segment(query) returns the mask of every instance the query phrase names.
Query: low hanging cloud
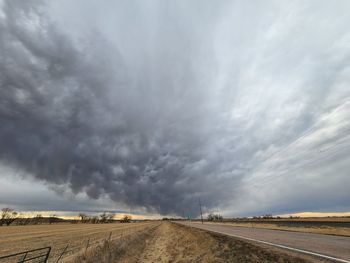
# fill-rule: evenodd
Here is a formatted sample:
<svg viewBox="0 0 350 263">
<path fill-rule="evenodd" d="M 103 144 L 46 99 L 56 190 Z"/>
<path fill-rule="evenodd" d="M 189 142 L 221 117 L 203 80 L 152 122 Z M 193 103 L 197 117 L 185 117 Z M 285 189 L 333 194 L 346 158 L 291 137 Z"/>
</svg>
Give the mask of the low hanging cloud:
<svg viewBox="0 0 350 263">
<path fill-rule="evenodd" d="M 51 185 L 68 187 L 74 194 L 85 193 L 91 200 L 106 196 L 117 202 L 129 206 L 163 214 L 197 214 L 199 198 L 208 210 L 219 207 L 227 214 L 249 214 L 267 210 L 272 212 L 312 209 L 347 209 L 349 195 L 342 193 L 347 176 L 350 139 L 347 135 L 349 130 L 350 77 L 350 35 L 347 29 L 350 18 L 346 14 L 346 1 L 330 6 L 325 4 L 297 2 L 289 5 L 279 5 L 269 1 L 254 7 L 242 1 L 198 5 L 186 2 L 166 3 L 159 1 L 129 3 L 125 1 L 100 3 L 92 1 L 63 1 L 46 5 L 39 1 L 12 1 L 1 1 L 0 24 L 0 159 L 3 164 L 20 170 L 37 180 Z M 301 205 L 301 197 L 313 200 L 312 205 Z M 286 192 L 286 184 L 292 188 Z M 275 190 L 266 194 L 272 186 Z"/>
<path fill-rule="evenodd" d="M 118 51 L 99 35 L 91 45 L 87 40 L 77 44 L 54 25 L 45 15 L 43 5 L 35 5 L 35 1 L 25 3 L 18 1 L 5 1 L 3 6 L 4 16 L 1 21 L 2 40 L 1 45 L 1 127 L 0 131 L 1 149 L 0 155 L 2 160 L 31 174 L 41 180 L 55 184 L 68 184 L 74 192 L 84 191 L 92 198 L 98 198 L 102 194 L 107 194 L 114 200 L 133 206 L 142 206 L 164 213 L 181 213 L 184 206 L 190 212 L 202 193 L 213 195 L 201 181 L 202 166 L 206 144 L 205 139 L 206 135 L 201 131 L 201 115 L 205 115 L 204 95 L 199 94 L 198 89 L 190 87 L 196 83 L 190 75 L 192 70 L 189 65 L 184 68 L 175 69 L 171 66 L 170 70 L 179 71 L 178 76 L 165 87 L 169 72 L 159 72 L 159 83 L 152 86 L 144 72 L 134 72 L 127 69 Z M 188 83 L 179 83 L 183 77 Z"/>
</svg>

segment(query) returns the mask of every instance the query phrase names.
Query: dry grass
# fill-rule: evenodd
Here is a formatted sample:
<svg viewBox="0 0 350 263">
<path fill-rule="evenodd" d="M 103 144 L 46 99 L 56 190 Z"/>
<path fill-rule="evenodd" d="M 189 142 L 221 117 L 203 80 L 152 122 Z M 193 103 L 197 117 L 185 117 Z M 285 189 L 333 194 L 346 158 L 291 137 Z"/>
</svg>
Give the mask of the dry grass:
<svg viewBox="0 0 350 263">
<path fill-rule="evenodd" d="M 311 233 L 323 234 L 332 235 L 346 236 L 350 236 L 350 228 L 348 227 L 334 227 L 325 225 L 323 226 L 318 225 L 312 226 L 303 226 L 303 222 L 301 221 L 299 226 L 292 226 L 288 225 L 288 222 L 284 223 L 284 225 L 274 224 L 274 223 L 252 222 L 235 222 L 215 223 L 211 223 L 212 224 L 220 224 L 236 226 L 241 227 L 256 228 L 260 228 L 278 230 L 282 230 L 298 232 Z M 208 224 L 210 224 L 210 223 L 209 221 Z"/>
<path fill-rule="evenodd" d="M 290 218 L 286 217 L 286 218 L 273 219 L 273 220 L 281 222 L 285 221 L 292 222 L 314 222 L 350 222 L 350 217 L 306 217 Z"/>
<path fill-rule="evenodd" d="M 312 262 L 305 258 L 296 257 L 295 255 L 287 254 L 283 252 L 260 247 L 251 243 L 233 238 L 228 236 L 215 234 L 205 231 L 176 224 L 172 224 L 167 227 L 163 227 L 167 237 L 163 245 L 166 249 L 158 249 L 151 253 L 148 253 L 149 257 L 142 258 L 141 262 L 200 262 L 209 263 L 213 262 L 217 263 L 224 262 L 254 263 L 256 262 L 301 263 Z M 161 255 L 163 257 L 161 261 L 157 260 L 157 255 Z M 164 258 L 164 252 L 166 252 L 167 257 Z M 159 254 L 155 252 L 159 250 Z"/>
<path fill-rule="evenodd" d="M 216 234 L 168 222 L 162 222 L 159 227 L 159 222 L 150 222 L 146 223 L 140 223 L 122 224 L 118 223 L 108 224 L 68 224 L 46 225 L 0 227 L 0 254 L 2 255 L 45 246 L 53 246 L 53 256 L 50 257 L 50 262 L 55 262 L 55 260 L 66 244 L 70 244 L 71 253 L 64 257 L 64 262 L 78 263 L 82 262 L 86 263 L 99 262 L 103 263 L 122 262 L 128 263 L 145 262 L 241 262 L 276 262 L 281 263 L 285 262 L 296 263 L 310 262 L 308 258 L 298 256 L 268 247 L 263 247 L 230 237 Z M 94 245 L 85 250 L 88 238 Z M 110 232 L 112 232 L 112 240 L 106 241 Z"/>
<path fill-rule="evenodd" d="M 171 262 L 176 263 L 205 262 L 203 263 L 219 262 L 256 263 L 260 262 L 287 263 L 295 263 L 320 262 L 309 257 L 301 257 L 294 254 L 288 254 L 284 251 L 258 246 L 247 242 L 223 235 L 214 234 L 201 230 L 167 222 L 162 222 L 159 227 L 152 227 L 131 235 L 127 238 L 111 242 L 106 242 L 102 245 L 88 251 L 75 258 L 71 263 L 91 263 L 95 262 L 108 263 L 116 262 L 131 263 Z"/>
<path fill-rule="evenodd" d="M 112 231 L 112 238 L 118 238 L 123 234 L 124 236 L 136 231 L 139 231 L 155 223 L 149 222 L 137 223 L 123 224 L 119 223 L 103 224 L 68 224 L 36 225 L 0 227 L 0 255 L 4 255 L 47 246 L 52 246 L 51 260 L 57 257 L 66 245 L 69 244 L 67 256 L 75 254 L 80 252 L 82 248 L 85 248 L 88 240 L 90 244 L 102 243 L 109 235 Z"/>
<path fill-rule="evenodd" d="M 135 262 L 137 259 L 136 255 L 145 249 L 147 242 L 148 238 L 150 238 L 157 227 L 157 225 L 151 225 L 146 227 L 140 231 L 131 233 L 122 237 L 118 239 L 112 240 L 106 240 L 99 245 L 83 251 L 76 256 L 70 260 L 66 261 L 68 263 L 93 263 L 98 262 L 102 263 L 123 262 Z"/>
</svg>

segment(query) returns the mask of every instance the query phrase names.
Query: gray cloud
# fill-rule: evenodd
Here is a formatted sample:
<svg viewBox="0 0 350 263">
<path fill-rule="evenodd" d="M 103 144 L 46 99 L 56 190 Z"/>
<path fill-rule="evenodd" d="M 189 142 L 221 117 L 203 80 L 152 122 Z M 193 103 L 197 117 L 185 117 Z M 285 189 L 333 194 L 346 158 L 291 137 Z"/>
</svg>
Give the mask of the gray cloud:
<svg viewBox="0 0 350 263">
<path fill-rule="evenodd" d="M 74 192 L 84 191 L 92 198 L 98 198 L 102 194 L 107 194 L 114 200 L 123 202 L 132 206 L 144 206 L 164 213 L 181 212 L 184 206 L 189 211 L 193 210 L 193 198 L 198 197 L 204 192 L 211 195 L 197 174 L 201 172 L 197 167 L 204 155 L 205 135 L 201 131 L 200 115 L 205 115 L 204 94 L 199 94 L 188 58 L 184 57 L 178 61 L 179 65 L 171 65 L 175 53 L 153 72 L 147 72 L 147 65 L 131 70 L 126 66 L 117 50 L 98 34 L 92 43 L 81 42 L 79 46 L 47 19 L 44 12 L 32 2 L 5 1 L 3 9 L 5 14 L 1 24 L 2 37 L 1 78 L 1 159 L 24 170 L 42 180 L 58 184 L 68 184 Z"/>
<path fill-rule="evenodd" d="M 103 5 L 93 1 L 61 1 L 46 6 L 37 1 L 2 1 L 0 17 L 0 122 L 0 157 L 3 164 L 19 169 L 42 182 L 70 188 L 75 194 L 84 193 L 93 200 L 106 196 L 123 205 L 166 214 L 198 213 L 197 204 L 199 197 L 208 209 L 219 207 L 227 214 L 246 214 L 269 210 L 273 212 L 310 209 L 348 209 L 349 195 L 342 193 L 344 184 L 347 180 L 349 141 L 347 135 L 350 125 L 346 120 L 349 115 L 349 34 L 346 29 L 350 19 L 346 12 L 346 0 L 333 7 L 325 4 L 296 2 L 288 5 L 269 3 L 259 6 L 252 6 L 242 1 L 223 2 L 219 5 L 204 2 L 201 6 L 183 1 L 168 3 L 161 1 L 142 2 L 108 1 Z M 312 200 L 310 204 L 300 205 L 302 198 Z"/>
</svg>

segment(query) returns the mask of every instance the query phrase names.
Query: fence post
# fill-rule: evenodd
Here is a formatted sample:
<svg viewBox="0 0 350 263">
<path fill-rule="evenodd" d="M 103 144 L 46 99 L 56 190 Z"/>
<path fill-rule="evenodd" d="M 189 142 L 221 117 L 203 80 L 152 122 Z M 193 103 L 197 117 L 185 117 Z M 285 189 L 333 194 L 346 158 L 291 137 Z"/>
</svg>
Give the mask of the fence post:
<svg viewBox="0 0 350 263">
<path fill-rule="evenodd" d="M 27 251 L 24 256 L 22 260 L 19 262 L 21 263 L 25 262 L 25 259 L 28 253 L 28 251 Z"/>
<path fill-rule="evenodd" d="M 56 263 L 58 263 L 60 259 L 61 259 L 63 255 L 66 251 L 69 245 L 70 244 L 67 244 L 63 251 L 57 260 Z"/>
<path fill-rule="evenodd" d="M 90 238 L 88 238 L 86 247 L 85 251 L 88 249 L 89 245 Z"/>
<path fill-rule="evenodd" d="M 110 232 L 108 240 L 109 242 L 111 240 L 112 232 Z"/>
<path fill-rule="evenodd" d="M 48 247 L 48 251 L 45 258 L 43 262 L 46 263 L 47 262 L 51 251 L 51 247 Z"/>
</svg>

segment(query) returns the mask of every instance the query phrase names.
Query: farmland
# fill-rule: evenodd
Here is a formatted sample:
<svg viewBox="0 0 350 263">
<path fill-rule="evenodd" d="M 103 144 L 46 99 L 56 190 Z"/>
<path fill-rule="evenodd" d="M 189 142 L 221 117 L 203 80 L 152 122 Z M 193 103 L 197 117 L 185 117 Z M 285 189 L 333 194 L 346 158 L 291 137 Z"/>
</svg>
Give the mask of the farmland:
<svg viewBox="0 0 350 263">
<path fill-rule="evenodd" d="M 291 231 L 309 233 L 325 234 L 330 235 L 346 236 L 350 236 L 350 218 L 342 218 L 306 218 L 290 219 L 256 220 L 242 220 L 224 221 L 219 223 L 227 225 L 238 226 L 252 228 L 259 228 Z"/>
<path fill-rule="evenodd" d="M 123 224 L 119 223 L 101 224 L 64 224 L 0 227 L 0 254 L 2 255 L 50 245 L 53 249 L 48 262 L 55 262 L 64 247 L 69 244 L 68 252 L 61 262 L 138 262 L 268 262 L 316 262 L 313 258 L 268 247 L 264 247 L 238 239 L 201 230 L 169 222 L 152 221 L 148 222 Z"/>
<path fill-rule="evenodd" d="M 88 246 L 88 242 L 91 246 L 107 239 L 111 234 L 111 239 L 114 239 L 129 235 L 137 231 L 140 231 L 157 223 L 154 222 L 147 222 L 143 223 L 137 223 L 123 224 L 119 223 L 101 224 L 73 224 L 67 223 L 47 225 L 34 225 L 18 226 L 0 227 L 0 255 L 4 255 L 47 246 L 52 246 L 51 257 L 56 258 L 67 245 L 69 245 L 65 258 L 70 257 L 78 253 Z"/>
</svg>

